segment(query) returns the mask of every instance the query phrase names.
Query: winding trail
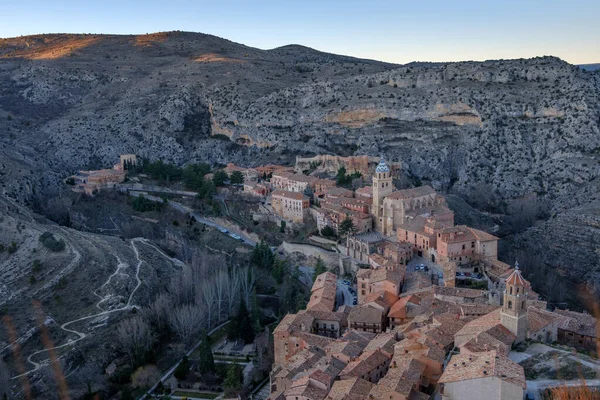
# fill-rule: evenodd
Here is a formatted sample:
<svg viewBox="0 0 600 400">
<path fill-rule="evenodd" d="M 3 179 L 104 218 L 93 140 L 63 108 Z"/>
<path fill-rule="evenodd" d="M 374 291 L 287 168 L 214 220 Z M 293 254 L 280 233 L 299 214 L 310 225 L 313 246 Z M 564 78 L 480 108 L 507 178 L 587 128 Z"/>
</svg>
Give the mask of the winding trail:
<svg viewBox="0 0 600 400">
<path fill-rule="evenodd" d="M 16 379 L 24 375 L 27 375 L 38 370 L 47 364 L 49 360 L 38 362 L 33 361 L 33 357 L 53 349 L 58 349 L 73 345 L 79 341 L 89 336 L 82 332 L 67 328 L 70 325 L 83 321 L 122 311 L 129 311 L 132 307 L 131 303 L 136 292 L 142 284 L 139 274 L 143 261 L 140 257 L 136 242 L 140 242 L 148 244 L 146 239 L 142 238 L 135 238 L 131 240 L 131 246 L 138 261 L 135 274 L 136 284 L 135 288 L 131 292 L 127 302 L 124 306 L 110 310 L 103 310 L 99 305 L 107 299 L 103 297 L 95 306 L 104 311 L 66 322 L 59 327 L 66 332 L 77 335 L 76 340 L 69 339 L 67 343 L 50 348 L 37 351 L 28 356 L 27 360 L 34 368 L 22 374 L 16 376 L 11 379 Z M 101 287 L 101 288 L 107 285 L 111 280 L 126 264 L 122 263 L 117 256 L 118 263 L 116 271 L 110 275 L 106 282 Z M 161 252 L 166 257 L 171 258 Z"/>
</svg>

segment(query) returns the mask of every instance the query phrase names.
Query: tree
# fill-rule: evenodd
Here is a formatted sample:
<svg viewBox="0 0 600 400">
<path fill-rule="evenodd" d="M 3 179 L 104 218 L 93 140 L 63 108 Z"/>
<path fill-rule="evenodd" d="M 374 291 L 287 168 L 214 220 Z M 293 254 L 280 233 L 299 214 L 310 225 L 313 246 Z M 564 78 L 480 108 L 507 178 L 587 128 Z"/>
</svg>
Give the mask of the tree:
<svg viewBox="0 0 600 400">
<path fill-rule="evenodd" d="M 285 233 L 286 223 L 284 220 L 281 220 L 280 227 L 280 233 Z"/>
<path fill-rule="evenodd" d="M 318 256 L 317 259 L 313 275 L 313 282 L 316 281 L 317 276 L 325 272 L 327 272 L 327 269 L 325 265 L 320 256 Z"/>
<path fill-rule="evenodd" d="M 325 227 L 321 229 L 321 235 L 327 237 L 331 237 L 335 236 L 335 231 L 330 226 L 326 225 Z"/>
<path fill-rule="evenodd" d="M 203 321 L 203 312 L 200 307 L 194 304 L 190 304 L 177 307 L 170 315 L 169 323 L 172 329 L 177 335 L 183 343 L 188 343 L 192 337 L 199 333 L 202 327 Z"/>
<path fill-rule="evenodd" d="M 157 367 L 153 365 L 147 365 L 138 368 L 132 375 L 131 380 L 133 388 L 139 388 L 146 389 L 151 387 L 154 383 L 160 379 L 161 374 Z"/>
<path fill-rule="evenodd" d="M 242 389 L 243 383 L 243 375 L 241 366 L 238 364 L 232 364 L 229 369 L 226 377 L 224 381 L 224 384 L 226 396 L 231 396 L 237 392 Z"/>
<path fill-rule="evenodd" d="M 121 322 L 117 328 L 118 347 L 126 353 L 129 358 L 131 366 L 134 367 L 141 365 L 147 358 L 156 340 L 156 338 L 146 321 L 140 316 L 136 316 Z"/>
<path fill-rule="evenodd" d="M 339 232 L 340 236 L 345 236 L 354 232 L 355 231 L 355 227 L 353 222 L 352 219 L 347 216 L 342 222 L 339 227 Z"/>
<path fill-rule="evenodd" d="M 203 180 L 203 183 L 198 193 L 198 197 L 202 199 L 208 199 L 212 198 L 213 195 L 216 194 L 216 187 L 213 181 L 211 180 Z"/>
<path fill-rule="evenodd" d="M 174 372 L 174 376 L 179 380 L 184 380 L 188 375 L 190 371 L 190 367 L 189 362 L 187 355 L 186 356 L 185 355 L 180 363 L 179 363 Z"/>
<path fill-rule="evenodd" d="M 336 176 L 336 180 L 338 185 L 342 185 L 346 183 L 347 178 L 346 175 L 346 170 L 343 166 L 339 168 Z"/>
<path fill-rule="evenodd" d="M 218 170 L 214 172 L 212 180 L 215 186 L 219 187 L 224 185 L 226 180 L 229 178 L 226 172 L 222 170 Z"/>
<path fill-rule="evenodd" d="M 229 178 L 231 184 L 241 184 L 244 182 L 244 178 L 243 174 L 239 171 L 238 172 L 237 170 L 232 172 Z"/>
<path fill-rule="evenodd" d="M 275 257 L 268 244 L 261 240 L 254 248 L 251 258 L 251 262 L 255 265 L 262 268 L 270 269 L 273 265 Z"/>
<path fill-rule="evenodd" d="M 199 371 L 202 374 L 215 372 L 215 365 L 213 356 L 208 336 L 205 336 L 200 345 L 199 352 L 199 361 L 198 365 Z"/>
<path fill-rule="evenodd" d="M 253 342 L 255 336 L 254 325 L 251 317 L 249 314 L 246 303 L 242 298 L 237 314 L 229 325 L 228 336 L 229 340 L 235 340 L 240 339 L 244 341 L 244 343 L 248 344 Z"/>
<path fill-rule="evenodd" d="M 0 359 L 0 394 L 3 398 L 7 398 L 9 394 L 10 386 L 10 380 L 11 376 L 7 365 L 1 357 Z"/>
</svg>

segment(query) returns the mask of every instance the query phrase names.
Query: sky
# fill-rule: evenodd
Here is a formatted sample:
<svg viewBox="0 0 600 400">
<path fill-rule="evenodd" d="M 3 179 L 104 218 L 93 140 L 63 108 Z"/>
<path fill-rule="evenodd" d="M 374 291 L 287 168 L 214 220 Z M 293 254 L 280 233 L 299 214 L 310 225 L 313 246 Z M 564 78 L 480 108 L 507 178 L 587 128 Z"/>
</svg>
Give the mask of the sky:
<svg viewBox="0 0 600 400">
<path fill-rule="evenodd" d="M 269 49 L 289 44 L 300 44 L 323 51 L 396 63 L 416 61 L 452 61 L 523 58 L 547 55 L 556 56 L 573 64 L 600 63 L 600 0 L 478 0 L 448 1 L 428 0 L 397 1 L 367 0 L 360 1 L 232 0 L 147 0 L 143 1 L 113 0 L 0 0 L 0 34 L 1 38 L 43 33 L 92 33 L 135 34 L 176 30 L 208 33 L 261 49 Z"/>
</svg>

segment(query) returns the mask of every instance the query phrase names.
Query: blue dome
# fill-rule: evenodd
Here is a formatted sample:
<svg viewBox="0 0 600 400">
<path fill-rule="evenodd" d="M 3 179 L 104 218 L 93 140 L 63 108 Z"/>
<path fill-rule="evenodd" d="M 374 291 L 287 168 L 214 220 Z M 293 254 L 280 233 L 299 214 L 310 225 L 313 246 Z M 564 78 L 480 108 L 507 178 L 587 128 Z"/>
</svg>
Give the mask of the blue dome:
<svg viewBox="0 0 600 400">
<path fill-rule="evenodd" d="M 390 172 L 390 170 L 383 158 L 382 158 L 380 162 L 376 168 L 376 172 L 379 173 L 386 173 Z"/>
</svg>

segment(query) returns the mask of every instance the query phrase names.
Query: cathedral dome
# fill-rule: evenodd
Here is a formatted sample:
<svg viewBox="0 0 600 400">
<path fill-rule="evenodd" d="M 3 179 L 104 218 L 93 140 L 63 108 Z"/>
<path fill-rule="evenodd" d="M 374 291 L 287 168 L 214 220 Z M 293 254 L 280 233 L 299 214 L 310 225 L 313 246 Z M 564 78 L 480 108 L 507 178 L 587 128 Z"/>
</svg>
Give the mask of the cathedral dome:
<svg viewBox="0 0 600 400">
<path fill-rule="evenodd" d="M 379 173 L 386 173 L 390 172 L 390 170 L 382 157 L 380 162 L 376 168 L 376 172 Z"/>
</svg>

